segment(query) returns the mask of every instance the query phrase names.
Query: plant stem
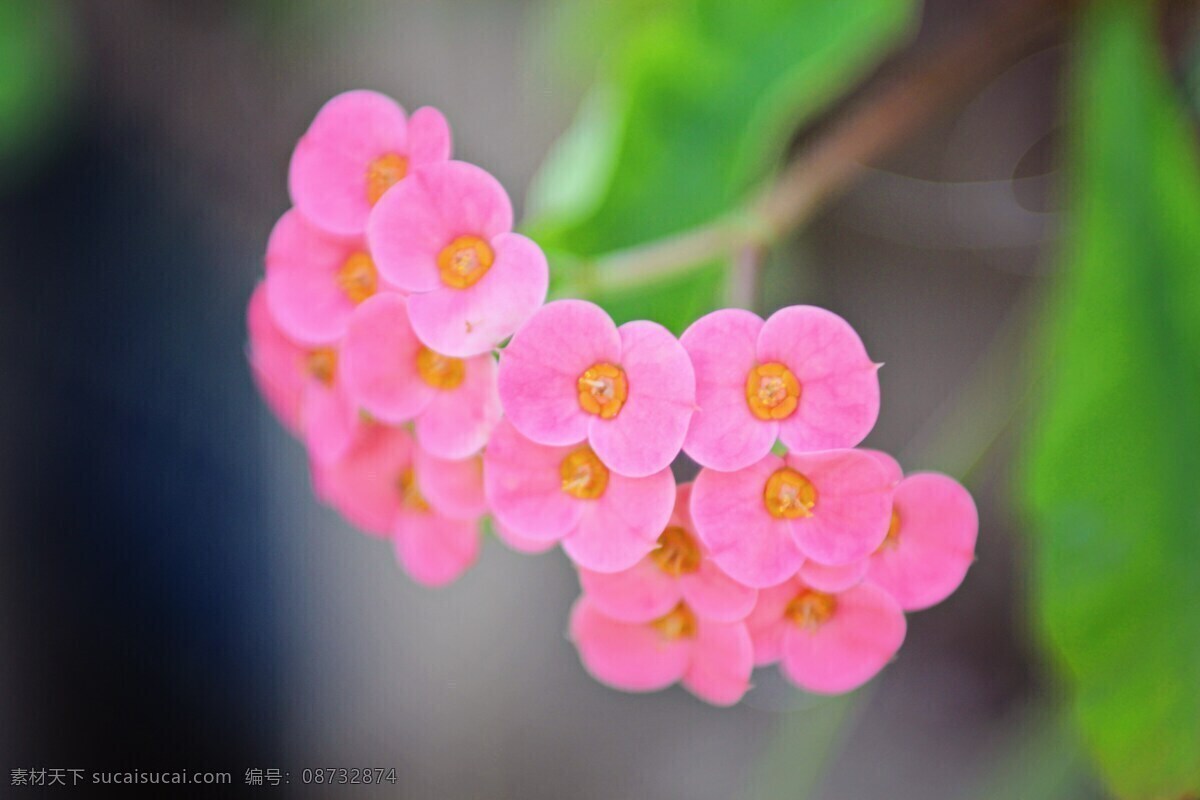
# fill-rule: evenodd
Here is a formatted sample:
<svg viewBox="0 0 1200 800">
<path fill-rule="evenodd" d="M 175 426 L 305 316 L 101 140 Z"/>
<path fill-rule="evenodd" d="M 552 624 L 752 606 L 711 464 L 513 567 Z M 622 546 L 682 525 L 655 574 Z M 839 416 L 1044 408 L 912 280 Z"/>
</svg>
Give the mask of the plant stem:
<svg viewBox="0 0 1200 800">
<path fill-rule="evenodd" d="M 868 166 L 936 118 L 948 105 L 972 92 L 1024 56 L 1062 24 L 1067 3 L 1063 0 L 997 0 L 996 9 L 904 71 L 903 75 L 869 93 L 794 158 L 772 183 L 740 210 L 689 231 L 599 257 L 587 271 L 587 289 L 600 292 L 636 288 L 649 282 L 688 272 L 698 264 L 722 257 L 753 264 L 755 260 L 737 258 L 740 254 L 764 248 L 809 220 L 821 205 L 857 181 Z M 734 275 L 733 286 L 742 285 Z"/>
</svg>

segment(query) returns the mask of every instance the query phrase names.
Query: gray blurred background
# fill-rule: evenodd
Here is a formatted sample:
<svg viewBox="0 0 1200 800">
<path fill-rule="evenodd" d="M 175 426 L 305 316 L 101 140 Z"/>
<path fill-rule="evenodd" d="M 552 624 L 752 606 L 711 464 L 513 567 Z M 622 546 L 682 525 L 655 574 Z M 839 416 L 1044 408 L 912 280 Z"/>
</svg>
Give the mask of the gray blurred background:
<svg viewBox="0 0 1200 800">
<path fill-rule="evenodd" d="M 846 798 L 1007 797 L 1005 776 L 1040 770 L 1068 797 L 1100 797 L 1071 745 L 1040 724 L 1055 696 L 1021 621 L 1020 546 L 1005 498 L 1010 429 L 995 400 L 1018 389 L 976 367 L 986 355 L 1019 367 L 1016 347 L 1053 233 L 1054 102 L 1064 53 L 1052 48 L 1028 57 L 887 160 L 770 260 L 770 307 L 803 300 L 847 316 L 884 367 L 881 422 L 866 444 L 898 453 L 905 466 L 964 474 L 982 509 L 978 561 L 960 592 L 940 607 L 913 616 L 899 660 L 851 700 L 808 699 L 765 671 L 740 707 L 714 710 L 677 688 L 650 696 L 621 695 L 590 680 L 563 632 L 578 583 L 561 553 L 525 558 L 488 541 L 480 565 L 447 590 L 424 591 L 401 575 L 386 544 L 358 535 L 312 498 L 304 455 L 256 397 L 244 360 L 244 313 L 271 226 L 288 205 L 285 174 L 292 147 L 324 100 L 345 88 L 374 87 L 411 108 L 434 103 L 451 119 L 457 156 L 484 165 L 508 187 L 518 207 L 534 170 L 571 117 L 583 86 L 575 66 L 555 61 L 553 4 L 532 0 L 428 2 L 48 2 L 60 68 L 36 143 L 5 163 L 0 191 L 0 254 L 6 277 L 0 308 L 4 378 L 0 385 L 0 496 L 3 764 L 33 767 L 221 769 L 283 768 L 293 780 L 273 793 L 295 795 L 303 767 L 396 767 L 399 782 L 377 796 L 557 798 Z M 930 0 L 915 49 L 954 31 L 977 3 Z M 366 786 L 310 796 L 375 797 Z"/>
</svg>

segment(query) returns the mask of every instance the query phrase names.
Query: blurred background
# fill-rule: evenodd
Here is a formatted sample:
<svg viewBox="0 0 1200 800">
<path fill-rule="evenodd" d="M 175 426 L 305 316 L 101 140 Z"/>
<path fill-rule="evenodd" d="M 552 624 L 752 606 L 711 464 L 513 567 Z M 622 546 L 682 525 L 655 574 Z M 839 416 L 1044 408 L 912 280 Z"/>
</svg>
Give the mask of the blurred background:
<svg viewBox="0 0 1200 800">
<path fill-rule="evenodd" d="M 1200 518 L 1180 499 L 1195 493 L 1200 342 L 1195 118 L 1200 61 L 1194 3 L 1006 3 L 993 0 L 862 1 L 571 0 L 103 2 L 6 1 L 0 5 L 0 358 L 0 686 L 0 762 L 11 768 L 224 770 L 281 768 L 293 777 L 276 795 L 305 795 L 298 773 L 310 767 L 396 767 L 398 782 L 377 796 L 559 798 L 1067 798 L 1200 796 Z M 561 553 L 524 558 L 489 540 L 479 566 L 446 590 L 425 591 L 401 575 L 386 544 L 359 535 L 312 497 L 304 454 L 258 398 L 245 361 L 245 311 L 272 224 L 289 206 L 285 179 L 291 149 L 325 99 L 357 86 L 443 109 L 454 128 L 456 155 L 494 172 L 551 256 L 562 288 L 604 257 L 735 212 L 791 158 L 804 158 L 896 85 L 916 88 L 899 119 L 867 116 L 879 138 L 866 168 L 838 179 L 750 260 L 716 253 L 635 297 L 598 296 L 619 317 L 650 316 L 676 328 L 730 298 L 765 312 L 796 301 L 824 305 L 851 320 L 884 370 L 881 420 L 866 444 L 896 453 L 906 469 L 938 469 L 965 481 L 981 508 L 978 560 L 960 591 L 939 607 L 912 616 L 901 657 L 868 687 L 844 699 L 807 698 L 766 669 L 738 708 L 712 709 L 678 688 L 645 697 L 615 693 L 588 678 L 564 632 L 578 583 Z M 949 48 L 962 85 L 930 83 Z M 309 796 L 376 796 L 363 786 Z"/>
</svg>

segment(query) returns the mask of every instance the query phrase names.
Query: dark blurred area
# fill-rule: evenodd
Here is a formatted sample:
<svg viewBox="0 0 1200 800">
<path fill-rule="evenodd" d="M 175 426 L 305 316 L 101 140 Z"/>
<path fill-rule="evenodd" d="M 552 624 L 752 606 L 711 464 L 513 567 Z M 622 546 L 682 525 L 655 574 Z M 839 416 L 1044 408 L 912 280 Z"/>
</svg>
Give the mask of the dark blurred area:
<svg viewBox="0 0 1200 800">
<path fill-rule="evenodd" d="M 802 298 L 852 319 L 883 370 L 884 413 L 868 444 L 897 452 L 906 467 L 963 473 L 981 508 L 979 561 L 950 602 L 912 617 L 902 657 L 853 704 L 802 697 L 765 671 L 742 706 L 710 709 L 678 689 L 641 698 L 612 692 L 588 678 L 563 632 L 577 584 L 562 554 L 521 558 L 488 541 L 480 566 L 448 590 L 425 591 L 402 577 L 384 544 L 359 536 L 311 496 L 303 453 L 261 404 L 246 367 L 244 313 L 271 225 L 287 207 L 286 168 L 293 145 L 325 98 L 350 87 L 379 88 L 411 108 L 434 102 L 455 125 L 456 153 L 495 172 L 516 200 L 579 98 L 546 60 L 543 4 L 523 0 L 326 4 L 311 1 L 191 2 L 47 3 L 57 100 L 0 174 L 0 255 L 7 279 L 0 300 L 5 376 L 0 387 L 0 526 L 4 543 L 2 594 L 3 765 L 13 767 L 223 770 L 239 785 L 247 768 L 281 768 L 293 776 L 276 794 L 300 794 L 299 771 L 315 767 L 396 767 L 399 781 L 381 795 L 430 798 L 798 797 L 815 785 L 822 798 L 943 798 L 980 796 L 1055 696 L 1023 624 L 1021 556 L 1006 480 L 1011 428 L 981 463 L 957 416 L 973 398 L 1018 390 L 976 366 L 998 351 L 1020 368 L 1011 340 L 1024 327 L 1054 228 L 1053 132 L 1062 47 L 1023 60 L 880 166 L 770 261 L 771 307 Z M 929 1 L 915 49 L 951 33 L 981 2 Z M 1102 796 L 1073 751 L 1050 748 L 1048 759 L 1064 763 L 1060 798 Z M 367 787 L 351 787 L 326 796 L 371 796 Z"/>
</svg>

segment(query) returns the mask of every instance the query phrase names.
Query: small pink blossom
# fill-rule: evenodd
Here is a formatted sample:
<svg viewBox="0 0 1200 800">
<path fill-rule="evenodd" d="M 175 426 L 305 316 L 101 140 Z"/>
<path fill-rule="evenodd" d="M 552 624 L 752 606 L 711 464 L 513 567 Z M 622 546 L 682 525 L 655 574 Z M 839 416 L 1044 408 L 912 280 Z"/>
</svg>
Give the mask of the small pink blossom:
<svg viewBox="0 0 1200 800">
<path fill-rule="evenodd" d="M 316 346 L 336 343 L 344 333 L 349 319 L 358 304 L 389 287 L 379 279 L 374 264 L 361 238 L 339 238 L 328 235 L 311 226 L 293 209 L 283 215 L 272 230 L 266 252 L 266 287 L 268 303 L 273 317 L 287 334 L 298 341 Z"/>
<path fill-rule="evenodd" d="M 571 613 L 570 637 L 578 649 L 583 665 L 596 680 L 622 691 L 645 692 L 660 690 L 679 682 L 697 697 L 714 705 L 729 706 L 739 701 L 748 688 L 753 665 L 753 647 L 745 625 L 741 623 L 721 623 L 701 618 L 682 603 L 656 620 L 640 623 L 622 622 L 603 615 L 585 595 L 575 603 Z"/>
<path fill-rule="evenodd" d="M 501 355 L 500 392 L 505 412 L 519 432 L 538 443 L 559 446 L 586 439 L 605 465 L 617 473 L 632 477 L 648 476 L 668 467 L 680 451 L 695 404 L 693 369 L 686 352 L 671 333 L 656 323 L 639 320 L 617 327 L 605 311 L 590 302 L 563 299 L 543 306 L 517 333 Z"/>
<path fill-rule="evenodd" d="M 365 231 L 372 206 L 394 186 L 419 166 L 447 161 L 450 156 L 451 140 L 449 126 L 440 112 L 430 107 L 418 109 L 409 119 L 398 104 L 390 98 L 372 91 L 356 90 L 337 95 L 324 105 L 295 149 L 290 165 L 289 184 L 292 199 L 300 213 L 314 225 L 334 235 L 347 236 L 361 235 Z"/>
<path fill-rule="evenodd" d="M 630 568 L 657 546 L 658 538 L 670 519 L 675 498 L 675 482 L 669 468 L 643 478 L 629 478 L 608 470 L 586 443 L 557 447 L 540 445 L 522 436 L 505 417 L 496 428 L 484 454 L 484 480 L 487 499 L 497 521 L 517 535 L 533 541 L 561 541 L 564 551 L 577 565 L 598 572 L 614 572 Z"/>
<path fill-rule="evenodd" d="M 953 479 L 937 473 L 914 473 L 899 482 L 893 496 L 893 514 L 886 538 L 869 560 L 868 579 L 890 593 L 904 610 L 921 610 L 944 600 L 960 585 L 973 561 L 978 528 L 978 514 L 971 494 Z"/>
<path fill-rule="evenodd" d="M 695 532 L 689 511 L 691 483 L 678 486 L 675 507 L 667 526 L 659 537 L 657 548 L 630 569 L 614 573 L 600 573 L 580 568 L 579 575 L 584 593 L 600 612 L 617 620 L 634 623 L 647 622 L 663 616 L 683 602 L 700 617 L 719 622 L 736 622 L 746 617 L 755 605 L 757 590 L 738 584 L 713 563 Z"/>
<path fill-rule="evenodd" d="M 362 409 L 378 420 L 396 425 L 413 420 L 417 439 L 425 450 L 442 458 L 463 459 L 481 450 L 501 416 L 496 361 L 491 353 L 464 359 L 441 355 L 424 346 L 414 333 L 409 322 L 406 297 L 396 294 L 384 294 L 366 300 L 352 315 L 341 349 L 343 377 L 348 391 Z"/>
<path fill-rule="evenodd" d="M 269 312 L 264 285 L 260 284 L 253 294 L 248 311 L 249 357 L 257 382 L 271 407 L 290 429 L 303 439 L 313 460 L 325 463 L 337 460 L 347 451 L 363 424 L 357 409 L 343 387 L 338 368 L 338 351 L 336 347 L 305 347 L 293 341 L 280 330 Z"/>
<path fill-rule="evenodd" d="M 482 490 L 481 469 L 477 459 L 446 461 L 423 453 L 406 430 L 373 424 L 361 435 L 350 452 L 338 462 L 327 465 L 314 464 L 314 484 L 320 496 L 356 526 L 373 535 L 391 538 L 399 561 L 414 581 L 436 587 L 454 581 L 476 561 L 479 551 L 478 520 L 485 507 Z"/>
<path fill-rule="evenodd" d="M 409 306 L 410 321 L 418 337 L 431 349 L 449 356 L 466 357 L 485 353 L 509 336 L 544 302 L 548 285 L 548 267 L 542 250 L 528 238 L 512 232 L 512 208 L 504 189 L 488 172 L 468 163 L 452 161 L 419 168 L 384 196 L 373 210 L 368 225 L 368 241 L 382 277 L 412 295 Z"/>
<path fill-rule="evenodd" d="M 871 456 L 858 450 L 834 450 L 821 452 L 790 454 L 785 458 L 769 454 L 754 465 L 735 472 L 722 472 L 703 468 L 693 487 L 691 509 L 696 528 L 717 566 L 742 584 L 759 588 L 770 587 L 796 575 L 806 557 L 827 565 L 849 565 L 870 555 L 886 536 L 891 508 L 891 488 L 883 467 Z"/>
<path fill-rule="evenodd" d="M 816 590 L 796 578 L 760 592 L 757 605 L 745 622 L 754 644 L 754 662 L 759 666 L 780 662 L 783 673 L 794 683 L 807 691 L 823 694 L 837 694 L 853 690 L 871 679 L 894 657 L 905 637 L 906 623 L 902 609 L 888 593 L 871 583 L 864 583 L 841 592 L 829 593 Z"/>
<path fill-rule="evenodd" d="M 789 306 L 778 311 L 765 321 L 750 311 L 726 309 L 713 312 L 693 323 L 680 339 L 695 367 L 697 408 L 682 449 L 702 466 L 729 472 L 749 466 L 767 454 L 778 438 L 794 452 L 847 448 L 857 445 L 873 427 L 879 412 L 878 366 L 868 358 L 861 340 L 848 323 L 834 313 L 812 306 Z"/>
</svg>

